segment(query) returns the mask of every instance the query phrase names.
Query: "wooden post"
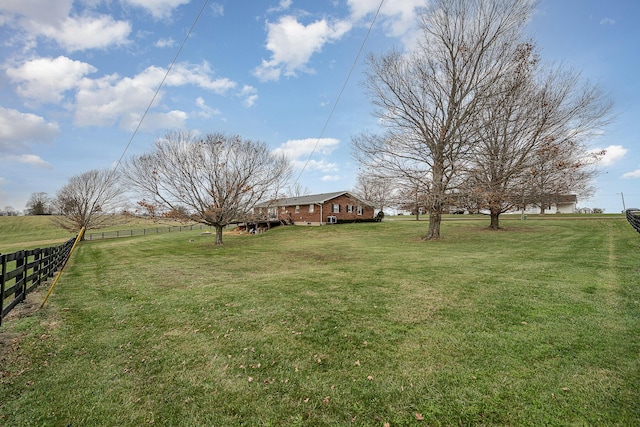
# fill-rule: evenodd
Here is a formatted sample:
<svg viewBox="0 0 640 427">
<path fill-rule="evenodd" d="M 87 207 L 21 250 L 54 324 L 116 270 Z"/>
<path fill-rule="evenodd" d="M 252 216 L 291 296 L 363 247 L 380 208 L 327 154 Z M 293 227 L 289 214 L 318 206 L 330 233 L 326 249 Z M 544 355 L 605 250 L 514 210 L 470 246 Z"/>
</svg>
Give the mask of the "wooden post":
<svg viewBox="0 0 640 427">
<path fill-rule="evenodd" d="M 1 263 L 0 272 L 0 325 L 2 324 L 2 320 L 4 307 L 4 299 L 5 285 L 6 263 L 6 255 L 0 253 L 0 265 Z"/>
</svg>

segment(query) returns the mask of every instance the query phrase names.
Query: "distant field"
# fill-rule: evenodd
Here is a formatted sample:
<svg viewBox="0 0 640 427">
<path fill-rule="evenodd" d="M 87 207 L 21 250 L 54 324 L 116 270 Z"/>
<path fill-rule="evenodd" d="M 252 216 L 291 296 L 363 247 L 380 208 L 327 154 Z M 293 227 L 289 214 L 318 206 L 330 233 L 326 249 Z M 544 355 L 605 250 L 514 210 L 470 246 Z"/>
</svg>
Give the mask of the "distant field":
<svg viewBox="0 0 640 427">
<path fill-rule="evenodd" d="M 60 242 L 64 242 L 75 235 L 55 226 L 50 216 L 0 216 L 0 253 L 14 252 L 18 250 L 52 246 Z"/>
<path fill-rule="evenodd" d="M 73 256 L 46 307 L 30 317 L 10 320 L 0 330 L 0 425 L 68 425 L 117 426 L 162 425 L 260 426 L 581 425 L 640 425 L 640 237 L 622 217 L 612 219 L 504 221 L 504 230 L 489 232 L 487 219 L 443 222 L 443 241 L 421 242 L 427 222 L 401 221 L 317 227 L 280 227 L 258 236 L 229 234 L 223 247 L 215 247 L 213 237 L 190 232 L 84 242 Z"/>
<path fill-rule="evenodd" d="M 24 249 L 32 249 L 42 247 L 54 246 L 75 236 L 75 233 L 71 233 L 63 229 L 56 226 L 51 216 L 0 216 L 0 253 L 9 253 Z M 171 220 L 164 220 L 157 222 L 142 218 L 131 218 L 124 223 L 119 225 L 99 230 L 104 231 L 138 229 L 148 227 L 154 227 L 162 225 L 180 225 L 176 222 Z M 97 232 L 93 230 L 89 232 Z"/>
</svg>

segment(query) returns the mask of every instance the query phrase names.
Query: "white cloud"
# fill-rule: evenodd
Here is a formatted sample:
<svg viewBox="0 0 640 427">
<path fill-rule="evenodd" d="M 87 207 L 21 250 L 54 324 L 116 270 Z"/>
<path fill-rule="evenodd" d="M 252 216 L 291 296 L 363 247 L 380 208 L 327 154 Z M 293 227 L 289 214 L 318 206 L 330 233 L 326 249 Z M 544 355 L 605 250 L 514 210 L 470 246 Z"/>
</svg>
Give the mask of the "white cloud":
<svg viewBox="0 0 640 427">
<path fill-rule="evenodd" d="M 292 2 L 292 0 L 280 0 L 280 1 L 277 7 L 269 8 L 266 12 L 271 13 L 286 10 L 291 6 Z"/>
<path fill-rule="evenodd" d="M 321 178 L 321 181 L 326 182 L 333 182 L 341 180 L 341 177 L 337 175 L 326 175 Z"/>
<path fill-rule="evenodd" d="M 625 173 L 622 177 L 625 178 L 636 178 L 640 179 L 640 169 L 633 170 L 635 171 Z"/>
<path fill-rule="evenodd" d="M 597 153 L 604 150 L 605 154 L 597 163 L 603 166 L 610 166 L 614 164 L 621 159 L 624 158 L 628 151 L 627 149 L 620 145 L 611 145 L 603 149 L 599 148 L 595 148 L 589 152 L 593 153 Z"/>
<path fill-rule="evenodd" d="M 214 109 L 207 105 L 205 101 L 202 97 L 198 97 L 196 100 L 196 105 L 199 107 L 200 111 L 196 113 L 199 116 L 205 118 L 209 118 L 215 115 L 219 115 L 221 114 L 219 110 L 218 109 Z"/>
<path fill-rule="evenodd" d="M 224 7 L 222 4 L 213 2 L 215 3 L 211 3 L 210 8 L 211 12 L 214 17 L 224 16 Z"/>
<path fill-rule="evenodd" d="M 145 130 L 168 129 L 177 129 L 184 128 L 188 115 L 187 113 L 179 110 L 173 110 L 166 113 L 158 112 L 148 113 L 140 126 L 140 129 Z M 128 112 L 122 119 L 120 123 L 121 128 L 131 131 L 135 129 L 140 121 L 141 117 L 140 113 Z"/>
<path fill-rule="evenodd" d="M 106 48 L 113 45 L 123 45 L 128 43 L 128 36 L 131 31 L 131 25 L 125 21 L 116 21 L 111 17 L 106 15 L 102 15 L 97 17 L 90 16 L 74 17 L 68 17 L 59 25 L 41 26 L 38 32 L 53 39 L 70 52 L 96 48 Z"/>
<path fill-rule="evenodd" d="M 378 21 L 385 29 L 388 36 L 401 38 L 405 45 L 411 46 L 415 39 L 417 30 L 416 10 L 425 6 L 425 0 L 404 0 L 402 1 L 390 1 L 384 2 L 378 17 Z M 367 17 L 368 21 L 362 23 L 368 25 L 373 15 L 377 10 L 380 5 L 380 0 L 347 0 L 351 11 L 351 19 L 355 22 L 361 21 Z"/>
<path fill-rule="evenodd" d="M 254 105 L 258 98 L 257 89 L 253 87 L 248 85 L 244 85 L 239 95 L 240 96 L 244 98 L 244 103 L 246 107 L 251 107 Z"/>
<path fill-rule="evenodd" d="M 59 128 L 57 124 L 53 122 L 46 122 L 42 117 L 29 113 L 25 113 L 12 109 L 5 108 L 0 106 L 0 152 L 14 151 L 17 149 L 24 149 L 26 142 L 36 142 L 49 141 L 59 134 Z"/>
<path fill-rule="evenodd" d="M 608 18 L 603 18 L 600 22 L 601 25 L 615 25 L 616 21 L 614 19 L 610 18 L 606 17 Z"/>
<path fill-rule="evenodd" d="M 72 60 L 62 55 L 54 59 L 50 58 L 40 58 L 28 61 L 16 68 L 9 68 L 6 72 L 11 81 L 18 84 L 17 93 L 22 97 L 28 98 L 43 103 L 59 103 L 63 98 L 63 92 L 75 88 L 82 77 L 87 74 L 97 71 L 97 69 L 89 64 L 79 61 Z"/>
<path fill-rule="evenodd" d="M 336 172 L 340 169 L 336 163 L 328 162 L 321 160 L 320 161 L 314 160 L 305 161 L 297 160 L 293 162 L 295 168 L 300 169 L 304 168 L 307 170 L 317 170 L 326 173 L 332 172 Z"/>
<path fill-rule="evenodd" d="M 156 41 L 155 46 L 159 48 L 169 48 L 174 47 L 176 43 L 174 39 L 170 38 L 166 39 L 160 39 Z"/>
<path fill-rule="evenodd" d="M 188 4 L 190 0 L 121 0 L 125 3 L 145 9 L 148 12 L 155 18 L 166 18 L 170 17 L 174 9 L 184 4 Z"/>
<path fill-rule="evenodd" d="M 271 59 L 263 61 L 254 71 L 254 75 L 262 81 L 277 80 L 283 72 L 285 76 L 295 76 L 297 72 L 314 72 L 306 66 L 314 53 L 320 52 L 325 44 L 338 40 L 351 29 L 351 24 L 346 21 L 340 21 L 330 22 L 325 19 L 317 21 L 305 26 L 292 16 L 282 16 L 277 23 L 267 23 L 267 40 L 266 47 L 271 53 Z"/>
<path fill-rule="evenodd" d="M 163 68 L 151 66 L 132 78 L 127 77 L 123 78 L 117 75 L 109 75 L 102 78 L 93 80 L 85 78 L 80 83 L 76 98 L 76 104 L 75 123 L 80 126 L 107 126 L 121 121 L 120 126 L 130 130 L 132 124 L 147 107 L 166 72 Z M 185 63 L 176 64 L 165 81 L 165 86 L 177 86 L 193 85 L 222 94 L 235 87 L 236 83 L 226 78 L 212 79 L 210 67 L 206 62 L 200 65 Z M 182 114 L 172 113 L 156 113 L 165 114 L 165 118 L 173 124 L 179 123 L 187 118 Z M 162 99 L 163 95 L 161 91 L 155 99 L 155 107 Z M 148 117 L 149 123 L 157 123 Z M 161 127 L 167 128 L 167 124 Z"/>
<path fill-rule="evenodd" d="M 35 23 L 53 25 L 62 21 L 68 16 L 71 10 L 74 0 L 62 0 L 50 1 L 44 8 L 42 0 L 3 0 L 0 4 L 0 11 L 8 17 L 7 22 L 13 21 L 14 23 L 19 20 L 18 17 L 22 17 L 22 25 L 26 25 L 30 22 Z"/>
<path fill-rule="evenodd" d="M 316 170 L 326 173 L 336 172 L 340 169 L 336 163 L 329 162 L 323 159 L 319 160 L 311 159 L 312 155 L 323 156 L 328 156 L 336 149 L 339 144 L 339 140 L 332 138 L 306 138 L 308 139 L 290 140 L 284 143 L 273 152 L 276 154 L 283 154 L 292 161 L 293 167 L 297 169 Z"/>
<path fill-rule="evenodd" d="M 211 79 L 212 72 L 208 63 L 205 61 L 201 65 L 186 63 L 175 64 L 164 83 L 169 86 L 182 86 L 188 84 L 192 84 L 202 88 L 211 90 L 216 93 L 221 95 L 226 93 L 227 91 L 236 87 L 237 83 L 227 78 L 223 78 Z M 150 77 L 155 86 L 160 82 L 166 71 L 165 69 L 157 67 L 149 67 L 146 71 L 141 74 L 142 78 Z M 160 79 L 156 80 L 159 76 Z"/>
<path fill-rule="evenodd" d="M 273 151 L 277 154 L 283 154 L 291 160 L 300 159 L 306 160 L 312 153 L 316 153 L 324 155 L 328 155 L 338 147 L 339 140 L 332 138 L 306 138 L 308 139 L 290 140 L 282 144 L 278 148 Z"/>
<path fill-rule="evenodd" d="M 11 44 L 22 43 L 27 50 L 35 48 L 37 38 L 43 36 L 55 41 L 69 52 L 97 48 L 103 49 L 113 45 L 123 45 L 128 43 L 128 36 L 131 31 L 131 24 L 126 21 L 117 21 L 109 15 L 91 13 L 87 7 L 82 14 L 74 14 L 72 10 L 74 0 L 59 0 L 47 2 L 46 7 L 41 0 L 4 0 L 0 5 L 0 25 L 6 25 L 14 29 L 12 38 L 7 38 L 7 42 Z"/>
<path fill-rule="evenodd" d="M 38 156 L 33 154 L 24 154 L 20 155 L 15 155 L 5 156 L 3 159 L 8 161 L 25 164 L 36 167 L 47 169 L 52 169 L 51 165 Z"/>
</svg>

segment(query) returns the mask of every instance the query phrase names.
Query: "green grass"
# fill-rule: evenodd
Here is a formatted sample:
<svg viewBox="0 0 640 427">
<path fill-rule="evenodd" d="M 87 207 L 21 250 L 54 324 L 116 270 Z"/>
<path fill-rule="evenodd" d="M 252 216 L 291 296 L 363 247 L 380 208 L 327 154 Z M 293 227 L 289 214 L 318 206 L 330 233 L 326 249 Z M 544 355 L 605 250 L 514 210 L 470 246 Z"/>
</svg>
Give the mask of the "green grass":
<svg viewBox="0 0 640 427">
<path fill-rule="evenodd" d="M 403 221 L 318 227 L 282 227 L 257 236 L 228 234 L 223 247 L 215 247 L 212 237 L 189 232 L 83 243 L 74 255 L 46 307 L 32 316 L 10 321 L 0 331 L 13 338 L 14 351 L 0 355 L 0 425 L 197 425 L 304 426 L 355 425 L 636 425 L 640 423 L 640 303 L 639 235 L 622 219 L 504 221 L 505 230 L 488 232 L 486 220 L 445 221 L 442 242 L 421 242 L 427 222 Z"/>
</svg>

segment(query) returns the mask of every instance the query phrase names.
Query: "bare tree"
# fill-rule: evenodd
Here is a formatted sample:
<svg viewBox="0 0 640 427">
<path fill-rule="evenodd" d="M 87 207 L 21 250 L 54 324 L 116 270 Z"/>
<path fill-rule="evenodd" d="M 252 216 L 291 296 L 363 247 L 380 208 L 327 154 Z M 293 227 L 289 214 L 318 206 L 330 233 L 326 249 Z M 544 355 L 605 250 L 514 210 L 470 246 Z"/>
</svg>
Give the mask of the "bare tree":
<svg viewBox="0 0 640 427">
<path fill-rule="evenodd" d="M 610 120 L 611 103 L 597 86 L 581 84 L 578 74 L 558 68 L 550 69 L 541 65 L 532 43 L 524 43 L 516 50 L 511 71 L 504 74 L 502 80 L 495 85 L 491 103 L 487 105 L 478 124 L 476 141 L 469 153 L 465 167 L 463 192 L 474 195 L 482 201 L 482 207 L 489 210 L 491 219 L 490 228 L 499 229 L 499 215 L 518 205 L 524 206 L 534 200 L 541 205 L 556 202 L 557 197 L 579 192 L 583 194 L 589 191 L 591 179 L 595 172 L 593 157 L 588 154 L 585 145 L 589 138 Z"/>
<path fill-rule="evenodd" d="M 35 192 L 37 193 L 32 193 L 30 197 L 25 206 L 27 215 L 48 215 L 52 214 L 53 209 L 53 205 L 52 200 L 47 193 L 43 192 Z"/>
<path fill-rule="evenodd" d="M 311 194 L 311 192 L 308 187 L 304 186 L 298 182 L 295 182 L 288 186 L 284 190 L 283 197 L 298 197 Z"/>
<path fill-rule="evenodd" d="M 291 172 L 290 164 L 285 157 L 272 154 L 264 143 L 242 139 L 238 136 L 228 136 L 221 134 L 212 134 L 200 139 L 190 132 L 171 132 L 157 142 L 152 153 L 132 158 L 127 162 L 124 173 L 129 184 L 161 209 L 176 212 L 185 207 L 193 220 L 216 228 L 216 244 L 222 244 L 222 229 L 232 223 L 243 220 L 253 206 L 260 201 L 275 197 L 288 180 Z"/>
<path fill-rule="evenodd" d="M 595 190 L 593 186 L 593 179 L 598 172 L 596 168 L 597 162 L 605 153 L 605 151 L 591 152 L 582 144 L 575 140 L 559 141 L 548 139 L 535 150 L 531 160 L 528 178 L 525 182 L 525 188 L 523 192 L 528 203 L 540 208 L 540 213 L 544 214 L 547 208 L 562 201 L 568 195 L 574 195 L 585 198 L 589 197 Z"/>
<path fill-rule="evenodd" d="M 73 177 L 57 192 L 55 201 L 56 209 L 61 215 L 53 220 L 60 226 L 70 231 L 77 232 L 83 227 L 87 230 L 106 227 L 124 221 L 124 216 L 119 214 L 125 205 L 124 190 L 118 179 L 117 173 L 109 168 L 101 170 L 92 170 Z"/>
<path fill-rule="evenodd" d="M 389 207 L 397 201 L 396 184 L 392 177 L 370 173 L 359 173 L 357 177 L 356 186 L 354 189 L 354 194 L 370 203 L 383 212 L 385 207 Z"/>
<path fill-rule="evenodd" d="M 433 0 L 421 16 L 422 37 L 415 52 L 406 55 L 395 51 L 379 57 L 369 56 L 366 86 L 376 109 L 375 113 L 387 131 L 382 135 L 360 135 L 353 139 L 356 159 L 367 166 L 373 164 L 403 178 L 413 186 L 423 187 L 420 193 L 428 195 L 429 229 L 425 239 L 440 239 L 441 214 L 447 202 L 448 195 L 456 184 L 461 163 L 474 141 L 473 128 L 490 99 L 494 86 L 510 66 L 510 59 L 521 41 L 526 22 L 533 11 L 533 2 L 528 0 Z"/>
<path fill-rule="evenodd" d="M 15 210 L 15 208 L 9 205 L 7 205 L 6 207 L 5 205 L 3 212 L 8 216 L 16 216 L 19 214 L 17 210 Z"/>
</svg>

